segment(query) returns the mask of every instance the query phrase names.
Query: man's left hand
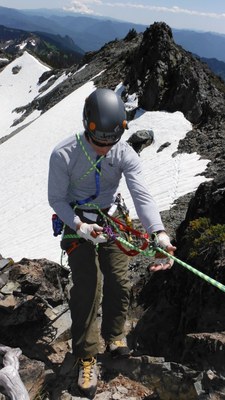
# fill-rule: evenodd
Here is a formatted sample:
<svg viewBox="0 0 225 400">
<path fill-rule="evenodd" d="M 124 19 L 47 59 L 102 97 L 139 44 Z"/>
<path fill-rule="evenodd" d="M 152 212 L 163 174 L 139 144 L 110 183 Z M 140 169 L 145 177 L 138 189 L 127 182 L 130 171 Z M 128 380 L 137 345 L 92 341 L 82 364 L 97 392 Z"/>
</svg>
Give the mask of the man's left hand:
<svg viewBox="0 0 225 400">
<path fill-rule="evenodd" d="M 165 256 L 161 253 L 157 252 L 154 257 L 154 261 L 150 264 L 149 269 L 152 272 L 169 269 L 173 266 L 174 262 L 175 261 L 170 258 Z M 164 231 L 157 234 L 156 243 L 157 241 L 157 247 L 161 247 L 168 253 L 172 255 L 174 255 L 174 251 L 176 250 L 176 247 L 171 244 L 169 236 Z"/>
</svg>

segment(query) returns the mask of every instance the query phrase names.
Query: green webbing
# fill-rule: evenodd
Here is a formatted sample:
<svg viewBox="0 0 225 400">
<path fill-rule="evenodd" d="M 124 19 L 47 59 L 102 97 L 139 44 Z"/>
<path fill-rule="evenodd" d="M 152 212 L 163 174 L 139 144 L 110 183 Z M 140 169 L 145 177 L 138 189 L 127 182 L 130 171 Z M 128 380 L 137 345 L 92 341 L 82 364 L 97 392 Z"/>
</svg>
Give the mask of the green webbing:
<svg viewBox="0 0 225 400">
<path fill-rule="evenodd" d="M 79 238 L 81 237 L 77 234 L 67 234 L 63 236 L 63 239 L 70 239 Z"/>
<path fill-rule="evenodd" d="M 106 156 L 101 156 L 96 163 L 91 158 L 84 146 L 80 138 L 79 134 L 76 134 L 77 139 L 84 153 L 88 160 L 91 164 L 92 165 L 84 175 L 79 178 L 79 180 L 81 180 L 85 178 L 91 171 L 96 170 L 101 176 L 101 171 L 97 168 L 97 164 Z"/>
</svg>

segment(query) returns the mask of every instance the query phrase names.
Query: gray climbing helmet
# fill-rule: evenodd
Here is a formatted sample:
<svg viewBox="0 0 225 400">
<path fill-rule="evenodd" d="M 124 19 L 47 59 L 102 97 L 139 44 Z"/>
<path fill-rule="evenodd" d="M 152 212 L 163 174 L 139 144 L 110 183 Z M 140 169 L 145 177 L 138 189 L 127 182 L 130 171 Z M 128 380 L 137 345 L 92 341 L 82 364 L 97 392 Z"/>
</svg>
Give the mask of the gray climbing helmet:
<svg viewBox="0 0 225 400">
<path fill-rule="evenodd" d="M 118 95 L 112 90 L 104 88 L 98 88 L 87 97 L 85 101 L 83 112 L 83 122 L 85 130 L 89 135 L 98 141 L 107 141 L 115 143 L 119 141 L 125 129 L 128 129 L 127 125 L 125 105 L 119 95 Z"/>
</svg>

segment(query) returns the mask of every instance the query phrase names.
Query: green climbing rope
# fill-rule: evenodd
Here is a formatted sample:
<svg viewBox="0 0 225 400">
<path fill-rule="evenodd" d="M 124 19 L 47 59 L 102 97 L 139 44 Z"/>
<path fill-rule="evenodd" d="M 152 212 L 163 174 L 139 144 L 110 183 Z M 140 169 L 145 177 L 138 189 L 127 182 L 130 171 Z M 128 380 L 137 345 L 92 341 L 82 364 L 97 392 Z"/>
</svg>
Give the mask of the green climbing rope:
<svg viewBox="0 0 225 400">
<path fill-rule="evenodd" d="M 219 282 L 207 275 L 188 264 L 180 260 L 174 256 L 168 253 L 164 250 L 159 247 L 156 247 L 156 250 L 160 252 L 170 258 L 177 262 L 179 264 L 187 269 L 199 277 L 203 279 L 207 282 L 216 287 L 220 290 L 224 292 L 225 292 L 225 285 Z"/>
<path fill-rule="evenodd" d="M 166 256 L 175 261 L 180 265 L 184 267 L 193 273 L 197 276 L 214 286 L 220 290 L 224 292 L 225 292 L 225 285 L 219 282 L 207 275 L 181 260 L 170 254 L 161 248 L 160 247 L 150 246 L 150 250 L 141 250 L 133 245 L 122 238 L 117 238 L 117 240 L 121 241 L 123 244 L 137 251 L 145 256 L 149 256 L 150 257 L 154 256 L 156 252 L 159 252 Z"/>
<path fill-rule="evenodd" d="M 117 240 L 121 241 L 123 244 L 133 249 L 146 256 L 150 257 L 154 256 L 156 252 L 159 252 L 166 256 L 175 261 L 180 265 L 184 267 L 199 277 L 217 288 L 222 291 L 225 292 L 225 285 L 219 282 L 207 275 L 181 260 L 170 254 L 161 248 L 159 247 L 153 247 L 153 246 L 148 250 L 141 250 L 132 245 L 132 244 L 121 238 L 117 238 Z"/>
</svg>

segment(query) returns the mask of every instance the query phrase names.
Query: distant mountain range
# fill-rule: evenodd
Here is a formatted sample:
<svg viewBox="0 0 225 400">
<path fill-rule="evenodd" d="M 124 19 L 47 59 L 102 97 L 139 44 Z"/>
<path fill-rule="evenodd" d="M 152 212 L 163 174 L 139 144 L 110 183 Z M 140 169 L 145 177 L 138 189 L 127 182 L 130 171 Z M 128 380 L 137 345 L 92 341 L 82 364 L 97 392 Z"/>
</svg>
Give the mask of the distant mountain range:
<svg viewBox="0 0 225 400">
<path fill-rule="evenodd" d="M 215 58 L 208 58 L 200 57 L 200 60 L 208 65 L 208 66 L 216 75 L 220 77 L 225 81 L 225 62 L 220 61 Z"/>
<path fill-rule="evenodd" d="M 0 24 L 11 28 L 15 28 L 30 31 L 48 32 L 56 35 L 58 34 L 63 36 L 67 35 L 71 37 L 76 45 L 86 52 L 89 51 L 97 50 L 106 43 L 116 38 L 120 39 L 124 37 L 130 29 L 134 29 L 138 32 L 143 32 L 146 28 L 146 26 L 139 24 L 135 24 L 108 19 L 109 18 L 101 19 L 92 17 L 88 17 L 78 14 L 68 13 L 52 10 L 52 14 L 47 10 L 29 10 L 17 11 L 19 10 L 4 7 L 0 7 Z"/>
<path fill-rule="evenodd" d="M 221 61 L 225 61 L 225 35 L 220 34 L 216 33 L 206 32 L 198 32 L 190 30 L 181 30 L 173 29 L 173 36 L 176 43 L 180 45 L 186 50 L 205 58 L 215 58 Z"/>
<path fill-rule="evenodd" d="M 73 56 L 76 63 L 86 52 L 98 50 L 107 43 L 113 40 L 124 38 L 130 30 L 134 30 L 138 33 L 144 32 L 148 25 L 130 23 L 108 18 L 98 17 L 92 17 L 56 9 L 19 10 L 5 7 L 0 7 L 0 25 L 10 28 L 20 30 L 11 35 L 17 35 L 18 42 L 21 41 L 25 31 L 34 34 L 39 37 L 41 44 L 37 50 L 36 54 L 40 53 L 40 46 L 45 61 L 47 62 L 49 50 L 47 43 L 55 49 L 54 56 L 57 60 L 57 53 L 60 54 L 59 61 L 61 56 L 61 50 L 70 53 L 70 61 L 72 64 Z M 225 80 L 225 35 L 207 32 L 200 32 L 185 30 L 172 29 L 175 42 L 180 45 L 186 50 L 191 52 L 196 55 L 209 66 L 211 70 Z M 1 26 L 0 33 L 0 40 L 3 40 L 10 35 L 10 31 L 5 30 Z"/>
<path fill-rule="evenodd" d="M 19 29 L 8 28 L 0 24 L 0 54 L 1 58 L 0 63 L 0 67 L 5 65 L 6 62 L 19 55 L 25 50 L 27 50 L 38 57 L 42 61 L 55 68 L 64 68 L 80 62 L 83 57 L 84 52 L 76 46 L 71 38 L 67 36 L 63 37 L 62 36 L 44 32 L 30 32 Z"/>
<path fill-rule="evenodd" d="M 67 35 L 71 37 L 76 45 L 84 51 L 88 51 L 97 50 L 106 43 L 117 38 L 119 39 L 124 38 L 130 29 L 135 29 L 138 33 L 143 31 L 148 27 L 146 25 L 120 21 L 114 19 L 85 16 L 77 13 L 66 12 L 59 9 L 54 9 L 20 10 L 4 7 L 0 7 L 0 24 L 8 27 L 20 29 L 27 31 L 33 31 L 46 32 L 63 36 Z M 225 35 L 206 32 L 200 32 L 185 30 L 172 29 L 174 37 L 176 43 L 181 45 L 184 49 L 205 58 L 214 58 L 225 62 Z"/>
</svg>

